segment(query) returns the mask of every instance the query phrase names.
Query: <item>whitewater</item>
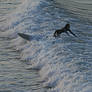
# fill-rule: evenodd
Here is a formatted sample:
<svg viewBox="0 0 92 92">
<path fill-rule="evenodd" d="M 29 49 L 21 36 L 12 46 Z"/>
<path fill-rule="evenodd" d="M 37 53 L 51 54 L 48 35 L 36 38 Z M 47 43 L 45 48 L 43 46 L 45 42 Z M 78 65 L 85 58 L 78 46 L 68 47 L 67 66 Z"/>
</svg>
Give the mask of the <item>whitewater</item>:
<svg viewBox="0 0 92 92">
<path fill-rule="evenodd" d="M 83 17 L 83 19 L 79 19 L 82 17 L 73 16 L 70 11 L 65 7 L 60 7 L 61 4 L 58 4 L 58 2 L 51 0 L 23 0 L 21 4 L 18 7 L 18 8 L 6 15 L 2 16 L 2 20 L 6 21 L 0 24 L 0 28 L 1 32 L 0 33 L 0 37 L 5 37 L 9 39 L 11 39 L 9 46 L 10 46 L 17 51 L 19 51 L 20 55 L 19 56 L 22 60 L 26 62 L 30 62 L 30 63 L 27 68 L 28 69 L 33 70 L 37 70 L 41 78 L 43 88 L 47 88 L 49 90 L 46 92 L 92 92 L 92 25 L 90 19 Z M 53 36 L 53 32 L 54 34 L 55 30 L 59 29 L 65 26 L 69 22 L 71 26 L 71 30 L 78 36 L 77 38 L 71 35 L 69 36 L 63 33 L 60 38 L 54 38 Z M 18 36 L 18 33 L 24 33 L 32 36 L 34 38 L 29 41 L 28 41 Z"/>
</svg>

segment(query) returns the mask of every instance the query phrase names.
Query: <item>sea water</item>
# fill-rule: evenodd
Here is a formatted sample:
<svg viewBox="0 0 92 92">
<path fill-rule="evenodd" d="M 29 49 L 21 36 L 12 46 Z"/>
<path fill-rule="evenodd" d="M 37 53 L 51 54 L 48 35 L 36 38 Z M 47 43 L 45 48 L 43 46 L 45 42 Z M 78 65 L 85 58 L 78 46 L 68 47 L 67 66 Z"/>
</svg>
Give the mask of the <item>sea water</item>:
<svg viewBox="0 0 92 92">
<path fill-rule="evenodd" d="M 91 14 L 92 14 L 91 10 L 91 6 L 92 2 L 90 0 L 87 2 L 88 1 L 78 0 L 75 1 L 71 0 L 56 0 L 58 1 L 52 0 L 23 0 L 22 3 L 16 9 L 2 17 L 2 20 L 6 20 L 0 24 L 0 28 L 1 32 L 0 31 L 0 36 L 3 37 L 7 38 L 11 40 L 9 44 L 13 49 L 19 52 L 18 54 L 22 61 L 26 61 L 26 63 L 31 63 L 27 65 L 27 70 L 35 70 L 39 72 L 36 72 L 40 75 L 41 83 L 41 87 L 46 89 L 47 92 L 91 92 L 92 90 L 92 22 L 91 18 L 92 18 Z M 64 33 L 60 35 L 62 36 L 58 38 L 54 38 L 53 35 L 56 29 L 59 29 L 65 26 L 66 23 L 70 23 L 71 27 L 71 30 L 78 36 L 76 37 L 72 36 L 72 35 L 68 36 Z M 31 41 L 27 41 L 18 36 L 17 33 L 24 33 L 32 36 L 34 38 L 29 40 Z M 26 85 L 25 88 L 26 90 Z M 39 92 L 41 91 L 36 91 Z"/>
<path fill-rule="evenodd" d="M 71 12 L 72 16 L 75 16 L 86 21 L 87 22 L 91 22 L 92 24 L 92 0 L 57 0 L 58 3 L 60 3 L 60 7 L 65 7 L 63 8 L 67 9 L 67 11 Z"/>
<path fill-rule="evenodd" d="M 14 48 L 11 44 L 12 39 L 9 39 L 9 38 L 2 35 L 2 33 L 3 33 L 9 30 L 10 29 L 4 29 L 7 25 L 10 21 L 8 21 L 8 23 L 6 23 L 7 17 L 11 15 L 11 13 L 15 11 L 22 3 L 22 1 L 20 0 L 1 0 L 0 3 L 0 27 L 1 25 L 0 32 L 0 92 L 46 92 L 44 88 L 42 88 L 41 83 L 42 82 L 40 78 L 40 74 L 39 76 L 38 71 L 34 70 L 27 69 L 30 64 L 29 62 L 23 61 L 21 60 L 20 56 L 20 52 L 15 49 Z"/>
</svg>

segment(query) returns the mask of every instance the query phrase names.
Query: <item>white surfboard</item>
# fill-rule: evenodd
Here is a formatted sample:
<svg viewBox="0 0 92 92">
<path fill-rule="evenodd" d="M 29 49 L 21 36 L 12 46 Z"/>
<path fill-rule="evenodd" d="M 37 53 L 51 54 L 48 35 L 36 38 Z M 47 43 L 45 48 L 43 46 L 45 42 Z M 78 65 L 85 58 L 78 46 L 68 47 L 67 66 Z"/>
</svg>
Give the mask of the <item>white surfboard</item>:
<svg viewBox="0 0 92 92">
<path fill-rule="evenodd" d="M 32 39 L 31 35 L 26 34 L 22 33 L 18 33 L 19 36 L 26 40 L 30 41 Z"/>
</svg>

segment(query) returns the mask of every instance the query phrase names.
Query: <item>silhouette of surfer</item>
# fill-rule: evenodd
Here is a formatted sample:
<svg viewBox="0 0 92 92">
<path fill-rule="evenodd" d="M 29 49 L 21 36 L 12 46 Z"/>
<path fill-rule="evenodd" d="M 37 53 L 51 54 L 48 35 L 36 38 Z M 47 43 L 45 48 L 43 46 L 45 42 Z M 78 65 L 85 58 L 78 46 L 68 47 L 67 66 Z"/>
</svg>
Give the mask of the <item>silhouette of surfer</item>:
<svg viewBox="0 0 92 92">
<path fill-rule="evenodd" d="M 67 32 L 70 32 L 73 36 L 77 37 L 70 29 L 70 24 L 66 24 L 65 27 L 64 27 L 61 29 L 56 30 L 54 33 L 54 37 L 59 37 L 61 33 L 65 32 L 69 37 L 69 33 Z"/>
</svg>

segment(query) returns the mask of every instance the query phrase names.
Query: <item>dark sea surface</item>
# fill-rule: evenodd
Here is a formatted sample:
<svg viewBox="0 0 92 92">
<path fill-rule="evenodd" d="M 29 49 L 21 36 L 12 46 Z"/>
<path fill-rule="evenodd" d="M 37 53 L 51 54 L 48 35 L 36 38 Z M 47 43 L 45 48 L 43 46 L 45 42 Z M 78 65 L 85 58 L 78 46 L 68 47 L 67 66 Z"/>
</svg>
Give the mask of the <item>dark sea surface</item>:
<svg viewBox="0 0 92 92">
<path fill-rule="evenodd" d="M 92 24 L 92 0 L 57 0 L 57 1 L 60 5 L 60 7 L 62 7 L 66 9 L 68 9 L 66 10 L 70 12 L 72 16 L 75 16 L 79 18 L 83 21 L 84 20 L 87 22 L 91 22 Z"/>
<path fill-rule="evenodd" d="M 92 7 L 92 2 L 91 0 L 85 1 L 87 0 L 75 0 L 56 0 L 58 1 L 52 0 L 22 0 L 24 1 L 18 0 L 1 0 L 0 3 L 0 64 L 0 91 L 3 92 L 57 92 L 92 92 Z M 70 36 L 64 33 L 58 38 L 54 38 L 53 35 L 56 29 L 59 29 L 65 26 L 66 23 L 70 23 L 71 26 L 71 30 L 78 36 L 76 37 L 75 37 L 70 34 Z M 26 40 L 18 36 L 17 33 L 24 33 L 30 35 L 31 37 L 30 41 L 26 41 Z"/>
</svg>

